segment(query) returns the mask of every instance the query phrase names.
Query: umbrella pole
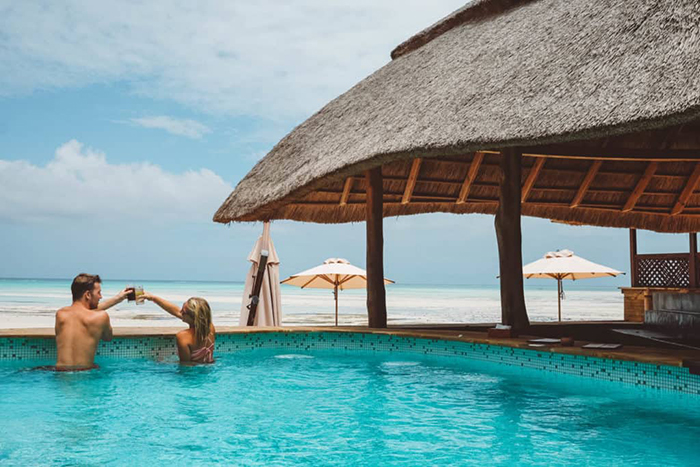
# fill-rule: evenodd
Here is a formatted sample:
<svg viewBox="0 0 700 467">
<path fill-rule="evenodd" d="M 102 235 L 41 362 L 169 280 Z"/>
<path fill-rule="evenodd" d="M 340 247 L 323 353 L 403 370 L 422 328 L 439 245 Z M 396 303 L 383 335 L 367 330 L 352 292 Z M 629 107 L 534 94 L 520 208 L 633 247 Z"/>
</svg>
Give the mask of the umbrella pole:
<svg viewBox="0 0 700 467">
<path fill-rule="evenodd" d="M 338 288 L 337 283 L 334 288 L 335 304 L 335 326 L 338 326 Z"/>
<path fill-rule="evenodd" d="M 562 284 L 561 279 L 557 279 L 558 287 L 558 321 L 561 322 L 561 302 Z"/>
</svg>

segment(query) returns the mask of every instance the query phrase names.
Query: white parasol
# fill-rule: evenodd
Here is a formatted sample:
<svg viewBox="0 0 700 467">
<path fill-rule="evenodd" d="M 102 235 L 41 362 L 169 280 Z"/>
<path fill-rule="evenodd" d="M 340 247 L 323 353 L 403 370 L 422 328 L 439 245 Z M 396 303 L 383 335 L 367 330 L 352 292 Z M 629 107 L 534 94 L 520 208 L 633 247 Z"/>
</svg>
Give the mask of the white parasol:
<svg viewBox="0 0 700 467">
<path fill-rule="evenodd" d="M 347 260 L 340 258 L 329 258 L 321 265 L 291 276 L 281 283 L 297 286 L 303 288 L 312 288 L 331 289 L 334 291 L 335 305 L 335 324 L 338 325 L 338 291 L 348 289 L 357 289 L 366 288 L 367 283 L 366 276 L 366 271 L 350 264 Z M 385 284 L 391 284 L 395 282 L 385 278 Z"/>
<path fill-rule="evenodd" d="M 592 262 L 577 256 L 571 250 L 560 250 L 555 252 L 548 252 L 543 258 L 523 266 L 523 276 L 528 279 L 533 278 L 537 278 L 556 279 L 558 284 L 558 318 L 561 322 L 561 301 L 563 294 L 562 280 L 568 279 L 573 280 L 604 277 L 613 277 L 625 273 Z"/>
</svg>

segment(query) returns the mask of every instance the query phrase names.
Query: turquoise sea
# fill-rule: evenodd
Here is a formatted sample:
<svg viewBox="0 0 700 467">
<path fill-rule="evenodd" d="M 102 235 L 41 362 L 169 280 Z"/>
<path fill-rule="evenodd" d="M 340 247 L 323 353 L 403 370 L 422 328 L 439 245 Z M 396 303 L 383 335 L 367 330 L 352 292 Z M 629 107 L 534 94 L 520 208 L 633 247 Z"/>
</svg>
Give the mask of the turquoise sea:
<svg viewBox="0 0 700 467">
<path fill-rule="evenodd" d="M 500 320 L 499 286 L 453 285 L 416 285 L 396 284 L 387 286 L 387 304 L 390 324 L 461 323 L 496 322 Z M 71 303 L 70 279 L 0 279 L 0 328 L 35 327 L 53 327 L 55 310 Z M 244 283 L 234 282 L 161 281 L 104 281 L 103 286 L 103 297 L 112 296 L 128 284 L 142 284 L 146 290 L 179 304 L 191 296 L 205 297 L 213 308 L 215 325 L 238 325 Z M 623 316 L 623 296 L 616 287 L 590 287 L 586 282 L 566 282 L 566 298 L 562 303 L 563 320 L 621 320 Z M 334 305 L 332 291 L 303 289 L 282 285 L 282 321 L 284 325 L 333 325 Z M 113 326 L 180 326 L 180 322 L 150 303 L 139 306 L 129 302 L 123 302 L 110 310 Z M 552 321 L 557 319 L 556 283 L 552 281 L 526 281 L 526 300 L 531 321 Z M 340 325 L 366 325 L 365 290 L 340 291 L 339 305 Z"/>
</svg>

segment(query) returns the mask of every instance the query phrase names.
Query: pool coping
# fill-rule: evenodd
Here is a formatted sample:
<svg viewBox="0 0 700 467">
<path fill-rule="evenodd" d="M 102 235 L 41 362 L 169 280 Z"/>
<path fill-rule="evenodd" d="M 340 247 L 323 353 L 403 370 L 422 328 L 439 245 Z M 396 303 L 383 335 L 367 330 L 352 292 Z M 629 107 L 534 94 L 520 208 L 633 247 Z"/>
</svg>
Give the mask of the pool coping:
<svg viewBox="0 0 700 467">
<path fill-rule="evenodd" d="M 690 368 L 693 373 L 700 361 L 700 351 L 692 350 L 657 348 L 625 345 L 619 350 L 584 349 L 580 347 L 589 341 L 577 341 L 573 347 L 563 347 L 557 344 L 540 347 L 531 347 L 528 342 L 533 336 L 523 336 L 516 338 L 490 338 L 483 332 L 460 330 L 401 328 L 391 328 L 383 329 L 355 326 L 296 326 L 274 327 L 251 327 L 217 326 L 217 334 L 276 333 L 315 333 L 326 332 L 392 335 L 400 337 L 432 339 L 492 345 L 562 354 L 587 356 L 597 358 Z M 150 337 L 171 337 L 185 328 L 179 327 L 114 327 L 114 337 L 119 338 Z M 37 338 L 52 339 L 56 336 L 53 328 L 17 328 L 15 329 L 0 329 L 0 338 Z"/>
</svg>

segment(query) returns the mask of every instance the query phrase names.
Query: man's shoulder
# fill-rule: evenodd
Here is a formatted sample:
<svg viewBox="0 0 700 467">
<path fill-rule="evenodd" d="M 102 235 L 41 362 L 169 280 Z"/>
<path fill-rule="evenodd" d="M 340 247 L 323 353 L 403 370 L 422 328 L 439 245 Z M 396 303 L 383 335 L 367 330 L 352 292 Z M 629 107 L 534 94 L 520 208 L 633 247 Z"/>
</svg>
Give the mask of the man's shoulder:
<svg viewBox="0 0 700 467">
<path fill-rule="evenodd" d="M 110 320 L 108 313 L 106 311 L 102 310 L 103 311 L 92 311 L 90 314 L 90 320 L 94 322 L 101 323 L 109 322 Z"/>
<path fill-rule="evenodd" d="M 66 319 L 70 316 L 71 316 L 73 310 L 71 306 L 67 306 L 57 310 L 55 315 L 57 320 L 62 320 Z"/>
</svg>

